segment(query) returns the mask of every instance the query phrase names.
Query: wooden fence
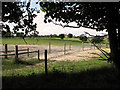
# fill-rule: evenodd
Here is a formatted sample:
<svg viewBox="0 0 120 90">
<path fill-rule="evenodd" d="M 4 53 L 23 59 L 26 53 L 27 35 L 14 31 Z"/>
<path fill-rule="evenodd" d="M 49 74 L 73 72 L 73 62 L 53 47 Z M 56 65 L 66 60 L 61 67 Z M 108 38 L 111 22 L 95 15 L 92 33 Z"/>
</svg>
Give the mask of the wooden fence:
<svg viewBox="0 0 120 90">
<path fill-rule="evenodd" d="M 25 49 L 21 49 L 21 50 L 18 49 L 18 45 L 15 45 L 15 50 L 9 50 L 8 52 L 8 48 L 6 43 L 5 46 L 5 50 L 4 51 L 0 51 L 1 53 L 5 53 L 0 55 L 0 56 L 4 56 L 6 60 L 8 57 L 9 56 L 15 56 L 15 60 L 16 59 L 20 56 L 18 55 L 27 54 L 28 58 L 29 56 L 29 54 L 32 53 L 38 53 L 38 57 L 36 58 L 40 59 L 40 51 L 39 50 L 35 51 L 31 51 L 30 53 L 29 48 Z M 27 51 L 25 52 L 20 52 L 19 54 L 19 51 Z M 15 53 L 10 53 L 13 52 Z"/>
</svg>

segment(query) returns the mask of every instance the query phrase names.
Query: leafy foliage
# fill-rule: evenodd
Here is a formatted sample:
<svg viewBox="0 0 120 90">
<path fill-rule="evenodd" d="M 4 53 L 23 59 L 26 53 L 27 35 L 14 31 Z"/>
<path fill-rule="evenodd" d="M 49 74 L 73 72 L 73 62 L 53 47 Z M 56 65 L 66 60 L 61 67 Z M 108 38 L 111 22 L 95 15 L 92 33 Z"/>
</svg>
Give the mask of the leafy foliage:
<svg viewBox="0 0 120 90">
<path fill-rule="evenodd" d="M 31 0 L 27 3 L 28 2 L 3 2 L 2 5 L 3 12 L 2 13 L 2 21 L 5 22 L 11 23 L 15 23 L 14 26 L 13 31 L 14 29 L 14 34 L 16 34 L 19 30 L 23 30 L 21 31 L 24 32 L 23 38 L 31 32 L 36 30 L 37 24 L 35 23 L 33 23 L 33 20 L 37 15 L 33 12 L 37 10 L 33 8 L 30 8 L 30 6 Z M 3 28 L 10 31 L 10 28 L 7 24 L 6 26 L 3 22 Z"/>
<path fill-rule="evenodd" d="M 22 17 L 22 16 L 24 12 L 24 11 L 21 10 L 21 7 L 19 2 L 2 2 L 2 20 L 3 22 L 7 22 L 7 21 L 11 23 L 12 22 L 16 23 L 19 22 Z"/>
<path fill-rule="evenodd" d="M 115 17 L 113 17 L 114 19 L 114 24 L 116 28 L 120 27 L 118 25 L 118 21 L 117 17 L 119 17 L 119 12 L 118 14 L 119 8 L 119 3 L 89 3 L 73 2 L 54 2 L 56 3 L 52 2 L 40 2 L 40 6 L 41 6 L 43 11 L 46 12 L 45 18 L 44 22 L 46 23 L 49 22 L 53 22 L 53 23 L 62 21 L 66 25 L 62 24 L 58 24 L 64 27 L 73 27 L 78 28 L 82 26 L 83 27 L 94 29 L 96 29 L 98 31 L 103 30 L 108 28 L 108 24 L 110 20 L 110 18 L 112 15 Z M 78 25 L 76 26 L 71 26 L 68 24 L 72 22 L 74 22 Z M 112 13 L 111 12 L 111 8 L 113 11 L 113 13 Z M 115 14 L 113 15 L 113 14 L 114 13 L 117 13 Z"/>
</svg>

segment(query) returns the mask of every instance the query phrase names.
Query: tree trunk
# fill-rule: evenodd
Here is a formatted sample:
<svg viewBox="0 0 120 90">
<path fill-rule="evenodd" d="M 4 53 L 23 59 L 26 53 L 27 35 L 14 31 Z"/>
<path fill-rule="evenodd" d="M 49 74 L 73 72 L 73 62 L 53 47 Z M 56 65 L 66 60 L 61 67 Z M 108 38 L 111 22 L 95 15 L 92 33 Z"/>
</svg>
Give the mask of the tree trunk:
<svg viewBox="0 0 120 90">
<path fill-rule="evenodd" d="M 118 30 L 118 49 L 120 53 L 120 27 Z"/>
<path fill-rule="evenodd" d="M 119 39 L 120 35 L 119 37 L 117 32 L 116 28 L 117 30 L 116 23 L 119 24 L 119 22 L 118 18 L 119 20 L 118 16 L 119 18 L 118 12 L 115 8 L 114 5 L 111 5 L 107 7 L 109 7 L 108 13 L 109 11 L 109 14 L 108 19 L 109 17 L 108 24 L 108 28 L 107 26 L 108 32 L 110 45 L 111 57 L 111 58 L 118 69 L 120 70 L 120 56 L 119 43 L 120 37 Z"/>
<path fill-rule="evenodd" d="M 114 24 L 113 26 L 111 25 L 108 30 L 109 40 L 110 44 L 111 58 L 118 69 L 120 70 L 120 52 L 118 46 L 119 46 L 118 43 L 119 43 L 118 38 L 117 32 L 115 28 L 114 29 Z"/>
</svg>

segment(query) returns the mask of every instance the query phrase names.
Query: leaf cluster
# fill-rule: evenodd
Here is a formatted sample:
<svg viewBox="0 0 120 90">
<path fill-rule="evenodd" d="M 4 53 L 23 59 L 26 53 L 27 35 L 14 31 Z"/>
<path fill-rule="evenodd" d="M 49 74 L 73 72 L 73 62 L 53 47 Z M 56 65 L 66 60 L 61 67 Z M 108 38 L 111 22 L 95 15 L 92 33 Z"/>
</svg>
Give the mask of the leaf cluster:
<svg viewBox="0 0 120 90">
<path fill-rule="evenodd" d="M 75 28 L 74 27 L 78 28 L 82 26 L 83 27 L 94 29 L 97 29 L 95 30 L 99 31 L 109 28 L 109 23 L 111 20 L 112 17 L 112 22 L 113 22 L 115 27 L 117 28 L 119 27 L 118 22 L 119 22 L 118 18 L 120 18 L 120 12 L 119 3 L 94 3 L 96 2 L 92 3 L 78 2 L 40 2 L 40 5 L 43 11 L 46 13 L 44 22 L 46 23 L 48 22 L 52 22 L 56 23 L 57 22 L 61 22 L 65 24 L 58 23 L 60 24 L 57 25 L 60 25 L 64 27 L 71 27 Z M 78 25 L 76 26 L 71 26 L 68 24 L 72 22 L 74 22 Z"/>
</svg>

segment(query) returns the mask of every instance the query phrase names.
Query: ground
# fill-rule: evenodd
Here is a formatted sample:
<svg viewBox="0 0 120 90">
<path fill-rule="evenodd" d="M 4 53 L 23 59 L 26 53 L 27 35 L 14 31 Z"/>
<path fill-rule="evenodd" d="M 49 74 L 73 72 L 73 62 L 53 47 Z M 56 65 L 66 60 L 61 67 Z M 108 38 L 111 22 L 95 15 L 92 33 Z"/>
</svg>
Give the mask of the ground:
<svg viewBox="0 0 120 90">
<path fill-rule="evenodd" d="M 49 45 L 51 46 L 47 45 L 18 45 L 18 50 L 27 49 L 28 47 L 30 52 L 33 51 L 38 51 L 39 49 L 40 53 L 40 59 L 44 59 L 44 56 L 45 48 L 48 52 L 48 59 L 57 60 L 76 60 L 87 59 L 88 56 L 92 56 L 90 57 L 94 56 L 93 54 L 91 55 L 90 53 L 100 53 L 100 51 L 96 50 L 93 46 L 91 47 L 92 46 L 88 43 L 86 43 L 83 50 L 83 47 L 79 46 L 71 45 L 72 46 L 68 45 L 64 46 L 65 45 Z M 12 54 L 13 53 L 14 54 L 15 45 L 8 45 L 8 51 L 13 50 Z M 38 53 L 37 55 L 37 53 L 32 53 L 34 54 L 30 54 L 29 57 L 33 58 L 37 58 Z M 28 54 L 21 54 L 23 55 L 19 55 L 19 57 L 24 57 L 28 58 L 27 55 Z M 5 46 L 1 45 L 2 49 L 2 51 L 4 51 L 4 47 Z M 18 51 L 21 52 L 27 52 L 27 50 L 25 51 Z M 13 55 L 12 57 L 14 57 Z"/>
<path fill-rule="evenodd" d="M 98 50 L 86 50 L 88 51 L 75 52 L 71 54 L 67 54 L 63 56 L 54 58 L 51 59 L 58 61 L 68 61 L 66 60 L 75 61 L 88 61 L 90 57 L 95 57 L 99 56 L 92 53 L 96 53 L 98 54 L 102 53 Z M 108 50 L 110 49 L 105 49 Z"/>
<path fill-rule="evenodd" d="M 82 47 L 73 45 L 71 47 L 71 51 L 69 45 L 66 46 L 66 49 L 64 53 L 64 46 L 62 45 L 52 45 L 50 49 L 49 50 L 49 45 L 19 45 L 19 50 L 23 49 L 28 48 L 32 51 L 40 49 L 40 60 L 37 59 L 37 53 L 32 54 L 31 53 L 29 57 L 26 55 L 19 55 L 20 61 L 19 63 L 14 63 L 14 55 L 12 60 L 9 56 L 9 59 L 3 59 L 2 62 L 2 74 L 3 84 L 3 88 L 22 88 L 20 87 L 27 88 L 45 88 L 49 87 L 54 88 L 62 87 L 75 88 L 91 88 L 96 87 L 94 88 L 113 87 L 120 87 L 120 81 L 119 74 L 115 69 L 113 64 L 106 61 L 99 60 L 99 56 L 97 54 L 101 55 L 103 56 L 100 51 L 96 49 L 92 46 L 90 48 L 90 44 L 86 44 L 84 50 Z M 48 50 L 48 64 L 47 62 L 48 75 L 45 74 L 45 69 L 44 52 L 46 48 Z M 14 50 L 15 45 L 8 45 L 8 50 Z M 102 48 L 106 51 L 109 52 L 109 48 Z M 112 82 L 116 81 L 115 82 L 115 83 Z"/>
</svg>

